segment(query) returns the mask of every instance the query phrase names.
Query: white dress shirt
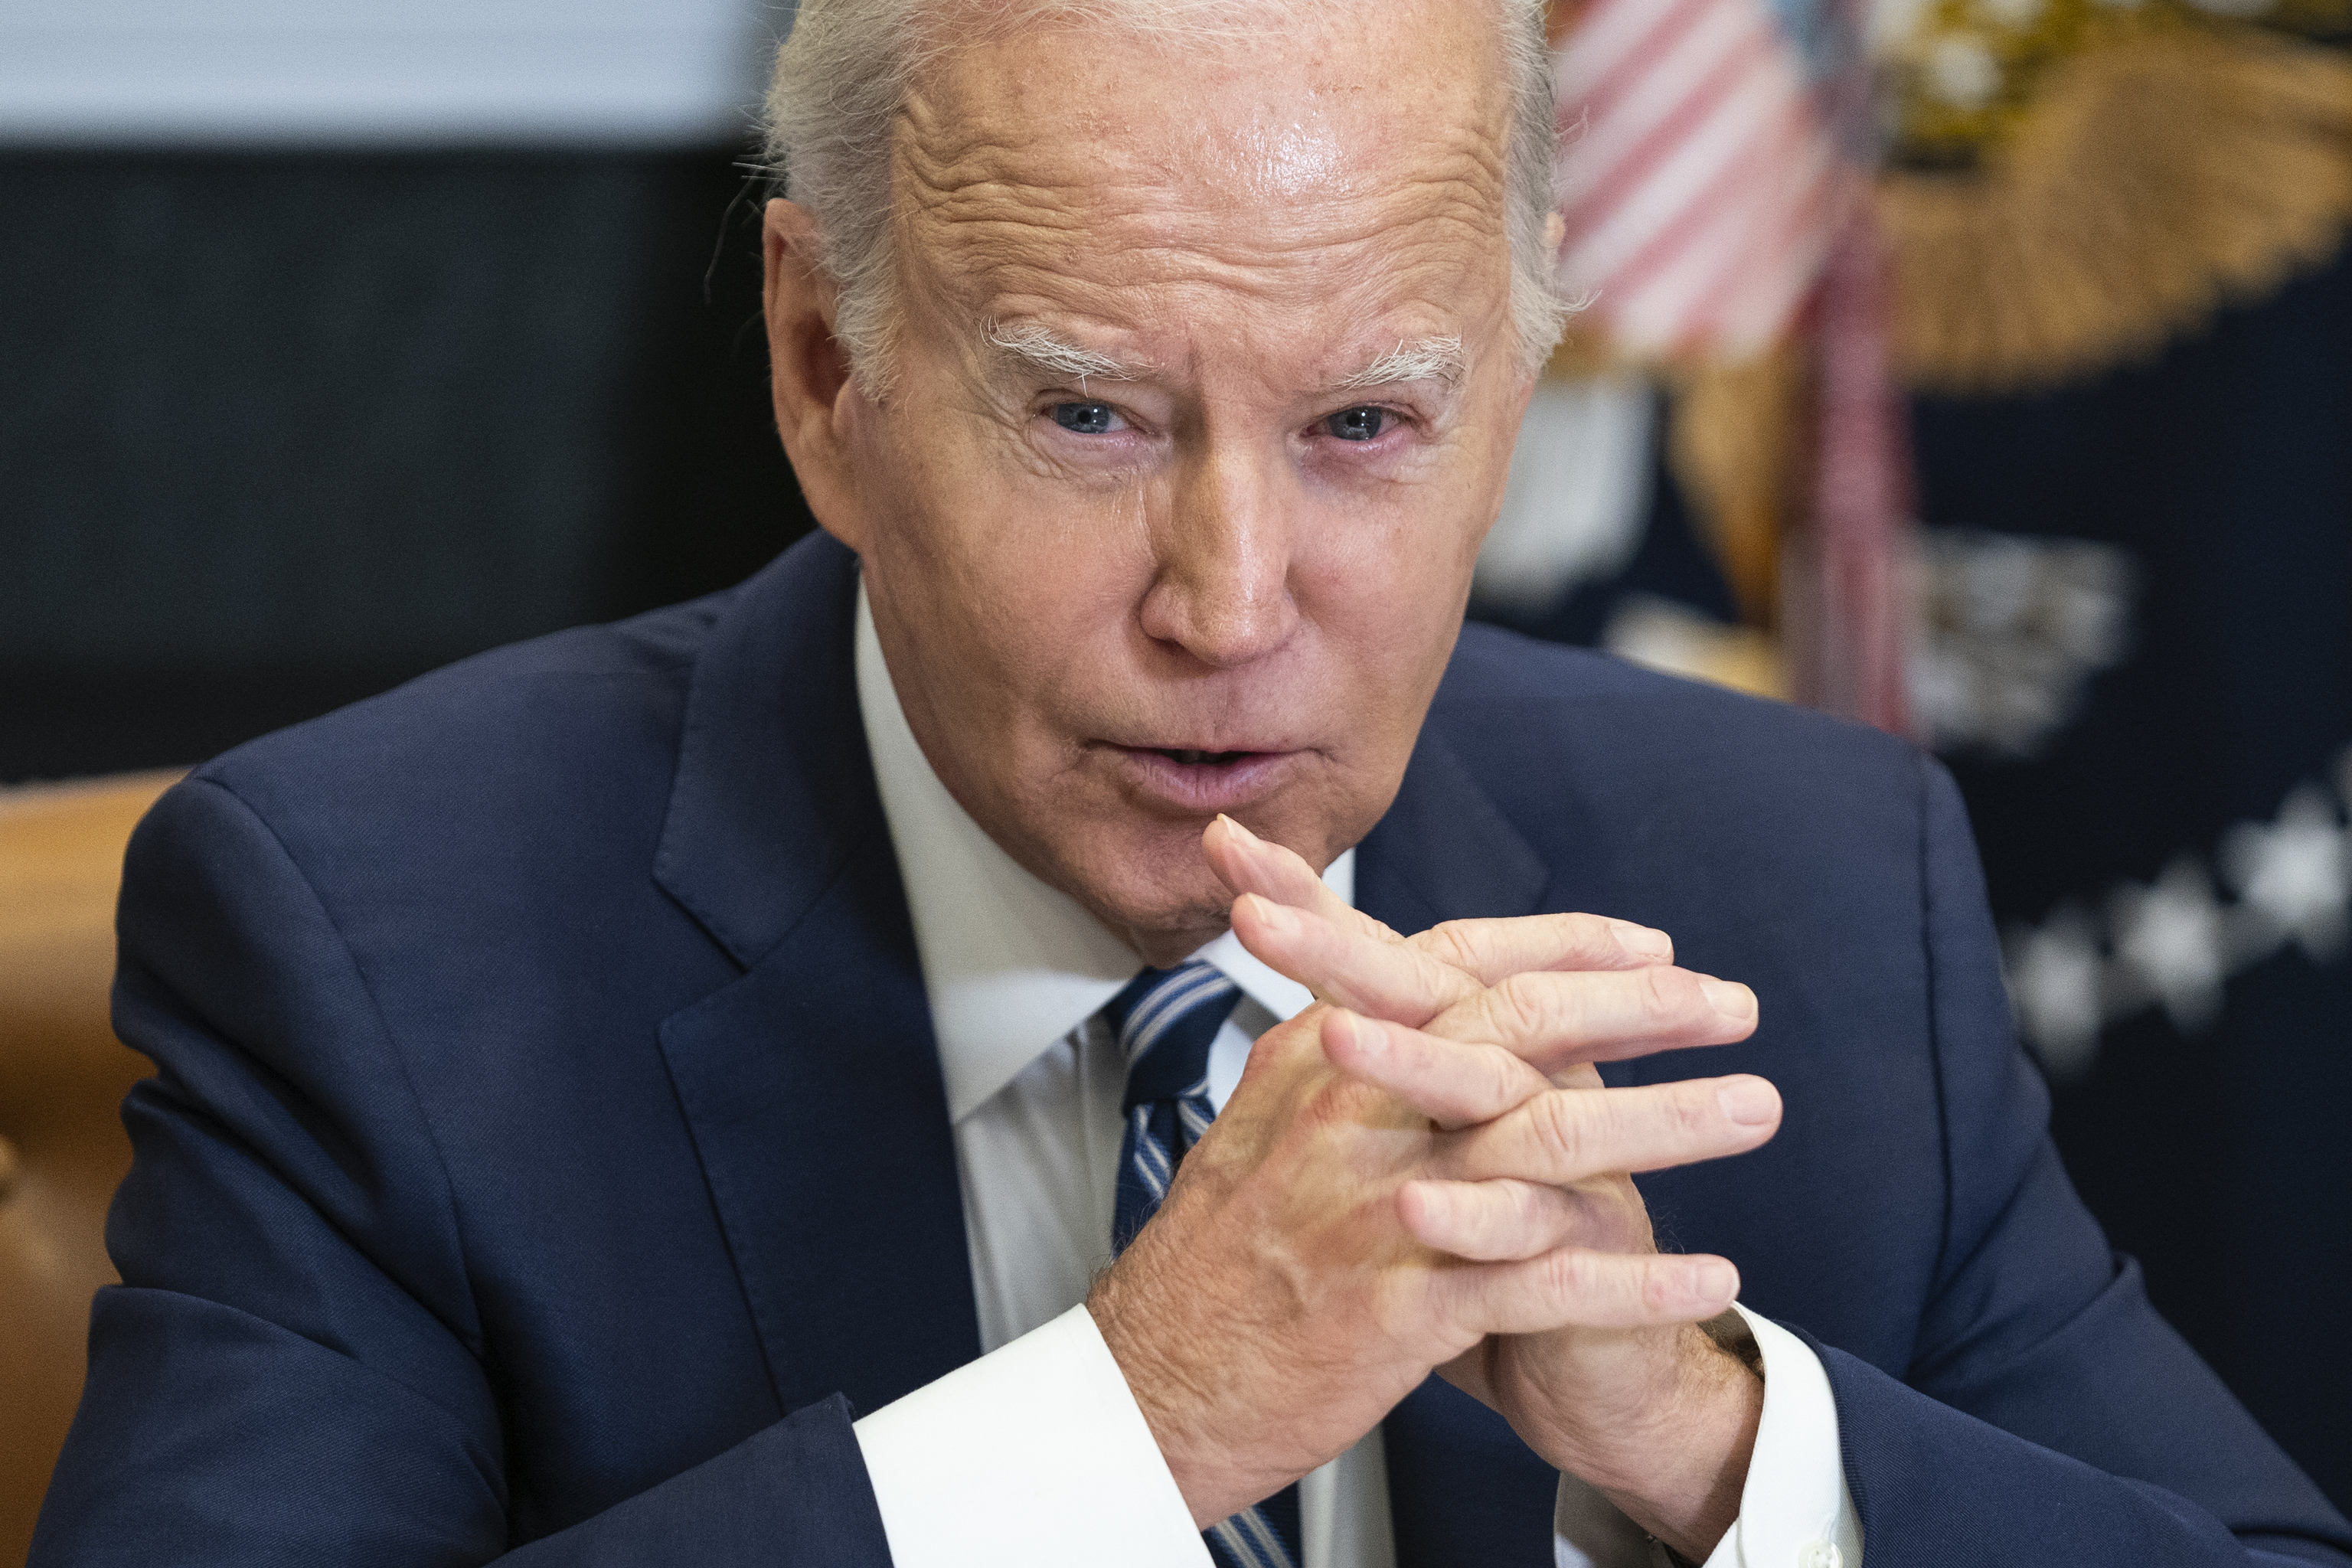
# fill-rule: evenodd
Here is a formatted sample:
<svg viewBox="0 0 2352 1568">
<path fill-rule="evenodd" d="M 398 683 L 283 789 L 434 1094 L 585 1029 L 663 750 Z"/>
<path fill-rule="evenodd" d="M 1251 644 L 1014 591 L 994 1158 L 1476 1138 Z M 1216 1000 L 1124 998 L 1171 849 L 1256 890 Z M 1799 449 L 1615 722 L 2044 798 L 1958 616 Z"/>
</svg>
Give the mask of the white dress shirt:
<svg viewBox="0 0 2352 1568">
<path fill-rule="evenodd" d="M 862 718 L 913 921 L 954 1126 L 982 1358 L 855 1423 L 897 1568 L 1205 1568 L 1211 1559 L 1118 1368 L 1082 1304 L 1093 1273 L 1109 1262 L 1126 1064 L 1097 1011 L 1142 967 L 1137 955 L 1076 901 L 1023 869 L 956 803 L 920 752 L 894 693 L 862 585 L 856 610 L 856 670 Z M 1817 1358 L 1793 1335 L 1750 1315 L 1768 1375 L 1762 1424 L 1737 1522 L 1706 1568 L 1852 1568 L 1860 1562 L 1859 1531 L 1839 1459 L 1834 1404 Z M 1302 1568 L 1394 1568 L 1380 1430 L 1301 1481 Z M 1240 985 L 1244 996 L 1210 1050 L 1210 1099 L 1222 1110 L 1257 1034 L 1307 1006 L 1308 992 L 1255 960 L 1229 931 L 1197 952 Z M 1558 1568 L 1654 1568 L 1663 1552 L 1601 1496 L 1563 1476 L 1554 1523 Z M 1327 869 L 1325 882 L 1352 902 L 1353 851 Z"/>
</svg>

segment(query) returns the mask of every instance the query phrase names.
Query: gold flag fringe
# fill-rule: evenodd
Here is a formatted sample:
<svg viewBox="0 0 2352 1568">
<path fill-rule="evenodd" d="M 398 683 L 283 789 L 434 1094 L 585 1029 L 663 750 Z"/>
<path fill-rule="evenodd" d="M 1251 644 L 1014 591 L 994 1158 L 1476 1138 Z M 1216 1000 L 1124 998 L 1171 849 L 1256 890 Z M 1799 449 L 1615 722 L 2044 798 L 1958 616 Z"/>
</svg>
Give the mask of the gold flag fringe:
<svg viewBox="0 0 2352 1568">
<path fill-rule="evenodd" d="M 1974 173 L 1887 173 L 1877 181 L 1878 223 L 1893 257 L 1895 316 L 1892 346 L 1900 375 L 1920 390 L 1989 395 L 2043 387 L 2151 353 L 2168 338 L 2201 324 L 2220 303 L 2257 297 L 2333 254 L 2352 215 L 2352 62 L 2333 50 L 2258 34 L 2183 29 L 2085 51 L 2055 66 L 2011 135 Z"/>
<path fill-rule="evenodd" d="M 1751 627 L 1769 628 L 1778 616 L 1778 577 L 1783 515 L 1799 484 L 1799 410 L 1807 394 L 1805 364 L 1792 344 L 1783 343 L 1770 353 L 1741 363 L 1701 362 L 1668 374 L 1672 398 L 1665 448 L 1667 461 L 1700 533 L 1723 573 L 1742 622 Z"/>
</svg>

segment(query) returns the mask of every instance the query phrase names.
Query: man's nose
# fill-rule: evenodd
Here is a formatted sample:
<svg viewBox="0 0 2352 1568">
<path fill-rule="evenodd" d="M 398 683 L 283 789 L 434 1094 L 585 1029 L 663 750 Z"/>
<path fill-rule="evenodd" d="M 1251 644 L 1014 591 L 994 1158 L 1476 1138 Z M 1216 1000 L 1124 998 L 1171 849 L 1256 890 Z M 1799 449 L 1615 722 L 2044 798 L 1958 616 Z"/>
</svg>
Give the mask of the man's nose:
<svg viewBox="0 0 2352 1568">
<path fill-rule="evenodd" d="M 1181 466 L 1168 511 L 1152 530 L 1155 577 L 1141 607 L 1142 626 L 1155 639 L 1180 647 L 1205 663 L 1221 668 L 1244 665 L 1281 648 L 1297 630 L 1298 616 L 1291 590 L 1296 507 L 1280 467 L 1246 451 L 1210 449 Z"/>
</svg>

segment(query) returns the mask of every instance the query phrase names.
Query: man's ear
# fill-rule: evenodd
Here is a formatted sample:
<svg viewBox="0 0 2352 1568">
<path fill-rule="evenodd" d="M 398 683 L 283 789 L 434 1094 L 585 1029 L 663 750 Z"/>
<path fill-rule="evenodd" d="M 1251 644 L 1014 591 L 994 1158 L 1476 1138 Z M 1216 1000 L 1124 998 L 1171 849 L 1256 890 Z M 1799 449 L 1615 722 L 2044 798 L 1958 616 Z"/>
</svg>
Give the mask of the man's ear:
<svg viewBox="0 0 2352 1568">
<path fill-rule="evenodd" d="M 842 415 L 844 400 L 856 396 L 846 354 L 833 333 L 837 288 L 816 262 L 816 231 L 813 216 L 797 204 L 775 198 L 766 205 L 763 229 L 764 311 L 771 361 L 772 396 L 778 430 L 811 512 L 821 525 L 854 550 L 863 549 L 864 521 Z"/>
</svg>

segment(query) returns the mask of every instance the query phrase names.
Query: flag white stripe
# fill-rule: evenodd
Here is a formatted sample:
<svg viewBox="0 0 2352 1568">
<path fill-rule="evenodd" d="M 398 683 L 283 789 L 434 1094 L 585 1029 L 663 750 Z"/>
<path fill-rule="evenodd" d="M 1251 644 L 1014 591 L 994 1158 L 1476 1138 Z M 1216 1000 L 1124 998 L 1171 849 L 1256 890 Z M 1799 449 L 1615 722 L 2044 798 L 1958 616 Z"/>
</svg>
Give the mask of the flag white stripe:
<svg viewBox="0 0 2352 1568">
<path fill-rule="evenodd" d="M 1621 350 L 1638 355 L 1690 352 L 1737 356 L 1762 350 L 1782 333 L 1816 282 L 1853 184 L 1829 135 L 1813 86 L 1767 0 L 1591 0 L 1555 56 L 1563 125 L 1588 119 L 1580 135 L 1564 143 L 1554 179 L 1572 226 L 1559 271 L 1565 289 L 1597 295 L 1594 311 Z"/>
<path fill-rule="evenodd" d="M 1684 5 L 1665 4 L 1659 0 L 1595 0 L 1586 9 L 1567 46 L 1560 51 L 1561 66 L 1556 84 L 1563 96 L 1583 97 L 1636 52 L 1656 28 L 1669 25 L 1685 5 L 1707 0 L 1684 0 Z"/>
<path fill-rule="evenodd" d="M 1703 327 L 1705 308 L 1730 288 L 1732 276 L 1743 268 L 1777 264 L 1781 247 L 1759 256 L 1756 247 L 1771 242 L 1790 204 L 1774 175 L 1779 162 L 1803 153 L 1794 130 L 1803 106 L 1793 99 L 1784 100 L 1779 123 L 1759 129 L 1741 161 L 1729 166 L 1725 197 L 1702 213 L 1702 219 L 1649 267 L 1622 270 L 1614 295 L 1614 321 L 1621 341 L 1637 352 L 1670 349 L 1695 327 Z"/>
<path fill-rule="evenodd" d="M 1562 163 L 1558 184 L 1563 205 L 1571 206 L 1601 184 L 1628 158 L 1637 153 L 1651 133 L 1680 110 L 1709 73 L 1738 49 L 1755 47 L 1763 24 L 1746 5 L 1717 3 L 1605 113 L 1595 118 Z"/>
<path fill-rule="evenodd" d="M 1772 73 L 1755 73 L 1747 78 L 1701 125 L 1666 157 L 1634 195 L 1580 237 L 1567 262 L 1567 274 L 1578 287 L 1608 288 L 1622 281 L 1617 274 L 1699 198 L 1729 162 L 1738 157 L 1748 139 L 1787 102 L 1787 81 Z"/>
<path fill-rule="evenodd" d="M 1759 270 L 1743 289 L 1718 310 L 1719 330 L 1727 351 L 1739 355 L 1760 351 L 1777 338 L 1820 274 L 1844 205 L 1838 162 L 1826 138 L 1818 137 L 1809 152 L 1812 175 L 1780 238 L 1778 264 Z"/>
</svg>

